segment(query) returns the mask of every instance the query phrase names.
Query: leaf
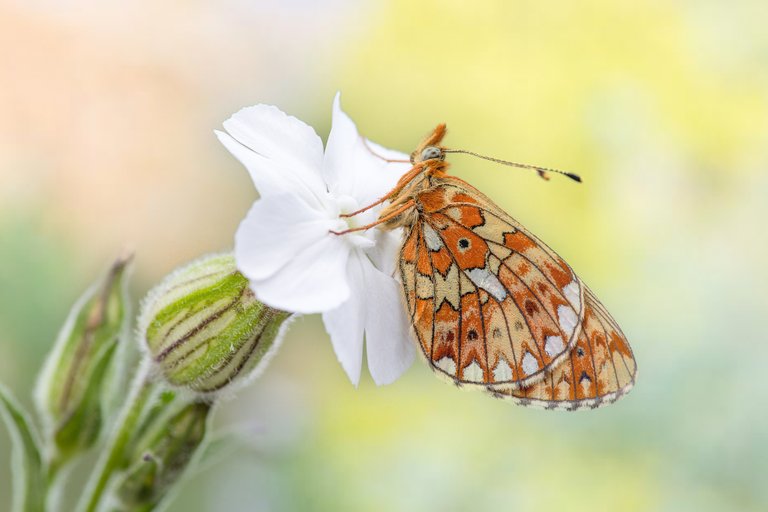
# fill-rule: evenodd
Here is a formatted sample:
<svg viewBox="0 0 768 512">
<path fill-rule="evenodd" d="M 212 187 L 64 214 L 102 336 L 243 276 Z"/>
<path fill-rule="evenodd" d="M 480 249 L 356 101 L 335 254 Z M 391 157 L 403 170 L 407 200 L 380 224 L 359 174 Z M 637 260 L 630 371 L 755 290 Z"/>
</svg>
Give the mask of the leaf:
<svg viewBox="0 0 768 512">
<path fill-rule="evenodd" d="M 13 503 L 12 510 L 16 512 L 45 512 L 46 482 L 39 440 L 27 413 L 16 401 L 5 387 L 0 384 L 0 412 L 8 428 L 13 446 L 12 459 L 13 491 Z"/>
</svg>

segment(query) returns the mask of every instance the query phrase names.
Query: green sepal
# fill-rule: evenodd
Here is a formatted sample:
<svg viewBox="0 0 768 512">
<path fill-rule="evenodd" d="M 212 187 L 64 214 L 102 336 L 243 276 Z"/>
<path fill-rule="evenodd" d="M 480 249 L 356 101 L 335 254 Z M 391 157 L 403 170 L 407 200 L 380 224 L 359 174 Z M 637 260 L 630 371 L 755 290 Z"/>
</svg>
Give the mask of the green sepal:
<svg viewBox="0 0 768 512">
<path fill-rule="evenodd" d="M 13 446 L 12 455 L 13 502 L 12 507 L 13 512 L 45 512 L 45 503 L 47 487 L 46 471 L 39 439 L 28 414 L 12 396 L 4 386 L 0 385 L 0 412 L 8 428 Z"/>
<path fill-rule="evenodd" d="M 150 510 L 168 495 L 204 441 L 212 405 L 205 402 L 193 402 L 182 405 L 165 401 L 161 407 L 153 409 L 137 432 L 137 438 L 130 447 L 128 457 L 132 462 L 115 487 L 114 496 L 121 505 L 117 510 Z"/>
<path fill-rule="evenodd" d="M 101 433 L 104 420 L 101 407 L 102 389 L 95 384 L 86 389 L 79 407 L 74 410 L 72 414 L 60 421 L 53 433 L 53 442 L 58 449 L 57 458 L 61 460 L 66 460 L 75 455 L 80 451 L 92 445 Z M 109 369 L 116 346 L 108 346 L 97 359 L 91 377 L 94 382 L 102 382 Z"/>
<path fill-rule="evenodd" d="M 130 261 L 130 257 L 117 260 L 104 278 L 89 289 L 73 307 L 39 376 L 36 388 L 35 400 L 43 421 L 45 441 L 51 452 L 52 464 L 57 467 L 91 447 L 98 440 L 103 428 L 105 407 L 115 374 L 112 363 L 120 341 L 124 337 L 127 325 L 127 300 L 125 286 Z"/>
</svg>

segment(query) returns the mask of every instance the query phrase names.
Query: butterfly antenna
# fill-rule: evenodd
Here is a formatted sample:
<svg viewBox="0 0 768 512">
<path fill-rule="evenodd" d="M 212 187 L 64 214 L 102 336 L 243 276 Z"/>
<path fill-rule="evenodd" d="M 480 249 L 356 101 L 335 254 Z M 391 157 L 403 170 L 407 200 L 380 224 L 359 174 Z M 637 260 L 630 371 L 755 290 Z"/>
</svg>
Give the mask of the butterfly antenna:
<svg viewBox="0 0 768 512">
<path fill-rule="evenodd" d="M 560 170 L 513 162 L 483 155 L 473 152 L 465 150 L 449 149 L 444 149 L 442 153 L 459 153 L 468 154 L 483 159 L 504 165 L 520 168 L 534 170 L 542 178 L 546 180 L 550 179 L 547 173 L 555 173 L 563 175 L 577 182 L 582 182 L 581 177 L 577 174 Z"/>
</svg>

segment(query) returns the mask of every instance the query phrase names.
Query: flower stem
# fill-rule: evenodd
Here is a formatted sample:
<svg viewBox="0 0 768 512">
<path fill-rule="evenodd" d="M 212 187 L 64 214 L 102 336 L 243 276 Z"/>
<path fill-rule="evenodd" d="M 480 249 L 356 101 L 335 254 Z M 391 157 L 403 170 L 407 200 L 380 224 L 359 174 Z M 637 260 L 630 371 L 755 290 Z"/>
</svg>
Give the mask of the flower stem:
<svg viewBox="0 0 768 512">
<path fill-rule="evenodd" d="M 45 478 L 47 483 L 46 496 L 47 509 L 56 510 L 61 507 L 61 499 L 65 478 L 69 468 L 63 463 L 61 459 L 54 458 L 49 460 L 45 472 Z"/>
<path fill-rule="evenodd" d="M 124 456 L 132 434 L 135 430 L 154 388 L 153 384 L 149 378 L 150 361 L 145 359 L 141 364 L 133 380 L 132 390 L 122 410 L 112 433 L 106 444 L 105 449 L 87 483 L 84 494 L 78 505 L 77 510 L 84 512 L 93 512 L 97 510 L 108 483 L 114 472 L 122 466 Z"/>
</svg>

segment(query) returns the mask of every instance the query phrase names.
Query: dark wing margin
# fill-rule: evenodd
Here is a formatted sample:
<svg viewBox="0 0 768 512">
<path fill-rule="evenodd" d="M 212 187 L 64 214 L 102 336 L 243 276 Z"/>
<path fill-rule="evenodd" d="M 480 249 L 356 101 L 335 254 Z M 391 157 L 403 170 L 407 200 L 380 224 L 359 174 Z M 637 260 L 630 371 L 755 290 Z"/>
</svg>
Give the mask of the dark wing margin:
<svg viewBox="0 0 768 512">
<path fill-rule="evenodd" d="M 550 372 L 547 378 L 531 386 L 518 389 L 487 389 L 493 396 L 510 400 L 518 404 L 549 409 L 575 410 L 586 408 L 598 408 L 614 402 L 629 392 L 634 385 L 637 373 L 637 365 L 629 343 L 616 322 L 589 289 L 585 289 L 586 309 L 584 328 L 576 345 L 566 361 Z"/>
</svg>

